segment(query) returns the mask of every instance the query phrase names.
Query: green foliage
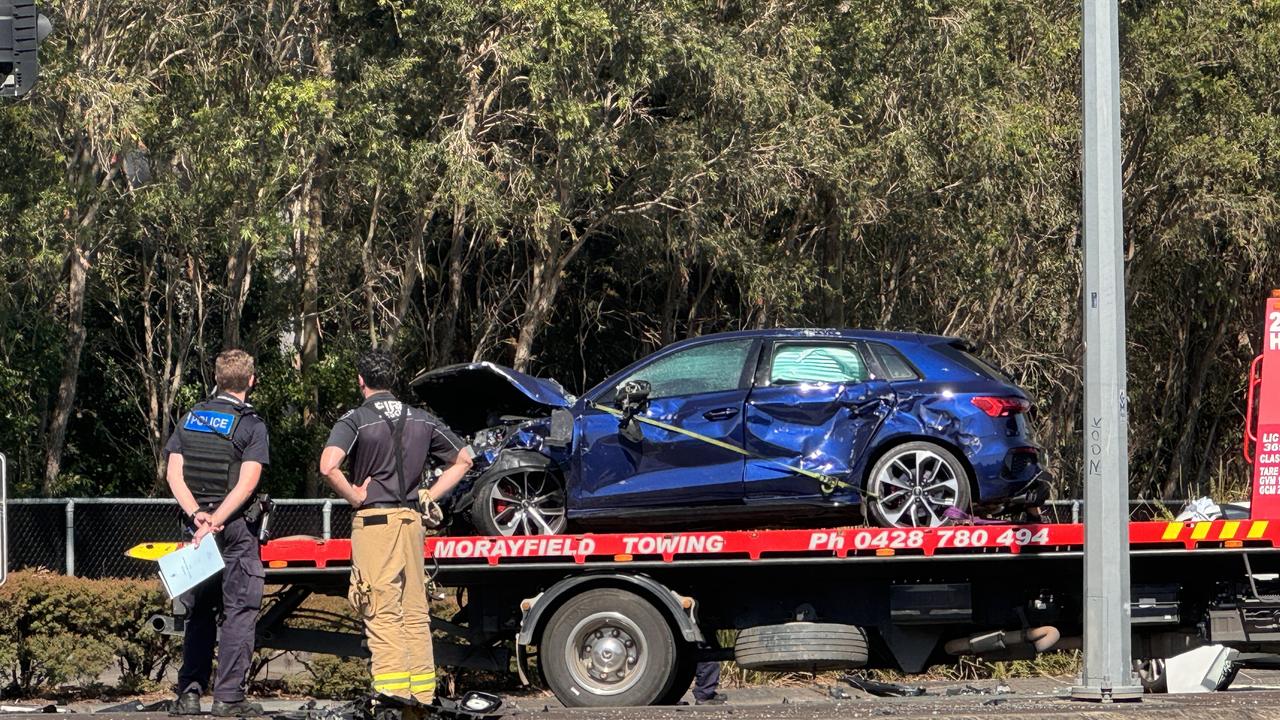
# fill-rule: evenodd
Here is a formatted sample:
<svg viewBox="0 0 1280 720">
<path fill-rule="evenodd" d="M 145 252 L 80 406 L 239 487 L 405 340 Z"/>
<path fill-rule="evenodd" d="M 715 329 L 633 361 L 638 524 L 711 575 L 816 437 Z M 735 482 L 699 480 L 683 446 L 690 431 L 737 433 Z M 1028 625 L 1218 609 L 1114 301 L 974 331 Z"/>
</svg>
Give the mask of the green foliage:
<svg viewBox="0 0 1280 720">
<path fill-rule="evenodd" d="M 164 492 L 162 446 L 178 414 L 212 387 L 211 360 L 222 347 L 243 346 L 258 354 L 261 385 L 254 399 L 273 429 L 269 489 L 280 495 L 316 493 L 315 460 L 329 426 L 354 399 L 350 359 L 371 344 L 395 349 L 405 371 L 479 358 L 555 376 L 579 391 L 661 344 L 702 332 L 785 325 L 859 326 L 957 334 L 975 341 L 1038 398 L 1037 431 L 1067 497 L 1078 492 L 1081 328 L 1079 318 L 1079 3 L 1018 0 L 836 3 L 532 0 L 352 0 L 273 4 L 61 0 L 39 90 L 0 113 L 0 276 L 7 286 L 0 308 L 0 432 L 18 493 L 150 494 Z M 1272 2 L 1123 3 L 1122 67 L 1133 493 L 1151 497 L 1239 491 L 1247 474 L 1239 455 L 1242 379 L 1256 340 L 1260 297 L 1279 282 L 1280 8 Z M 59 387 L 77 378 L 64 448 L 49 437 Z M 78 302 L 67 286 L 69 261 L 81 250 L 89 260 L 87 288 Z M 64 366 L 74 335 L 70 319 L 82 300 L 86 341 L 83 357 Z M 50 448 L 63 460 L 54 483 L 41 477 Z"/>
<path fill-rule="evenodd" d="M 167 611 L 167 603 L 158 583 L 132 580 L 87 580 L 40 572 L 15 572 L 0 589 L 0 669 L 5 675 L 5 695 L 25 695 L 69 681 L 92 682 L 114 662 L 119 667 L 121 687 L 132 689 L 154 689 L 180 652 L 176 640 L 156 634 L 145 621 L 153 614 Z"/>
</svg>

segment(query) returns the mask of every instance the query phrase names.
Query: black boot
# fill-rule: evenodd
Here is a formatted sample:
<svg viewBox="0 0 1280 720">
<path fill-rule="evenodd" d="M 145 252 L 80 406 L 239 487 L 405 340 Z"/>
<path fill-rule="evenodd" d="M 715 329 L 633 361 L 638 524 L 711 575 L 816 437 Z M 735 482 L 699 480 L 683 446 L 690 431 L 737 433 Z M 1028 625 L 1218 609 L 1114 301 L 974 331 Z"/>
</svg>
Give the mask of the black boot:
<svg viewBox="0 0 1280 720">
<path fill-rule="evenodd" d="M 191 715 L 200 715 L 202 712 L 200 702 L 200 694 L 193 691 L 187 691 L 178 694 L 172 703 L 170 709 L 170 715 L 178 716 Z"/>
<path fill-rule="evenodd" d="M 265 714 L 261 705 L 244 700 L 232 702 L 225 702 L 214 699 L 212 706 L 212 715 L 219 717 L 259 717 Z"/>
</svg>

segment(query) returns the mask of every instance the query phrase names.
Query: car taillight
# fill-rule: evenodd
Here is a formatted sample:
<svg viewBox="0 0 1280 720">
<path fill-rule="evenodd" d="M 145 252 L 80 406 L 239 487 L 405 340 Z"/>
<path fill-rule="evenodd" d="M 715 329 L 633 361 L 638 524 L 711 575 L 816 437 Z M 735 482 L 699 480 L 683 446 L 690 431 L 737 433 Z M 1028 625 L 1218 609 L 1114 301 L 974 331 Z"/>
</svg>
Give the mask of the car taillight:
<svg viewBox="0 0 1280 720">
<path fill-rule="evenodd" d="M 1026 412 L 1030 410 L 1031 405 L 1029 401 L 1023 398 L 1013 397 L 977 396 L 971 399 L 971 403 L 991 417 L 1002 417 Z"/>
</svg>

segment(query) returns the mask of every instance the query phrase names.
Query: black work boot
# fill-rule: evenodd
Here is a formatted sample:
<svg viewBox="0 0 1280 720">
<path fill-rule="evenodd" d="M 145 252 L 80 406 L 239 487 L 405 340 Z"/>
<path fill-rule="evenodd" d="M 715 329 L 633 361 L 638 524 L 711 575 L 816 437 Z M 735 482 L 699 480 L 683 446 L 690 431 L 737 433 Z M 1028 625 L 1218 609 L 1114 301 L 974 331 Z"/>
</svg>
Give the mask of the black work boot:
<svg viewBox="0 0 1280 720">
<path fill-rule="evenodd" d="M 214 699 L 211 711 L 214 716 L 221 717 L 259 717 L 265 714 L 262 706 L 244 699 L 233 702 L 225 702 Z"/>
<path fill-rule="evenodd" d="M 191 715 L 200 715 L 202 712 L 200 702 L 200 694 L 193 691 L 180 692 L 170 706 L 170 715 L 178 716 Z"/>
</svg>

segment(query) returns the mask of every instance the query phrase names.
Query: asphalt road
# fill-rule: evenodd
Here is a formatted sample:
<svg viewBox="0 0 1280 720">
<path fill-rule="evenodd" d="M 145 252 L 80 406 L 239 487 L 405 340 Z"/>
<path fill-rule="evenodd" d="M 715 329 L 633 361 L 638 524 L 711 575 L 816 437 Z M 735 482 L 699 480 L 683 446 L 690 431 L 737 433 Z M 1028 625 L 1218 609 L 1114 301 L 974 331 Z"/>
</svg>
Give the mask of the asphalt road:
<svg viewBox="0 0 1280 720">
<path fill-rule="evenodd" d="M 1069 700 L 1065 695 L 1070 685 L 1069 679 L 1038 679 L 1009 681 L 1008 692 L 997 692 L 998 681 L 926 684 L 927 694 L 916 698 L 876 698 L 842 685 L 834 691 L 848 696 L 835 698 L 829 685 L 801 685 L 779 688 L 728 688 L 730 703 L 720 706 L 683 705 L 655 708 L 593 709 L 564 709 L 549 694 L 532 692 L 508 696 L 501 714 L 505 718 L 533 720 L 838 720 L 862 718 L 1037 718 L 1076 717 L 1094 720 L 1158 718 L 1165 720 L 1227 720 L 1280 719 L 1280 675 L 1248 676 L 1243 672 L 1230 692 L 1192 695 L 1148 695 L 1140 702 L 1101 704 Z M 85 704 L 60 717 L 75 720 L 158 720 L 169 717 L 164 713 L 101 712 L 98 707 Z M 299 709 L 298 700 L 276 700 L 266 703 L 273 713 Z"/>
</svg>

